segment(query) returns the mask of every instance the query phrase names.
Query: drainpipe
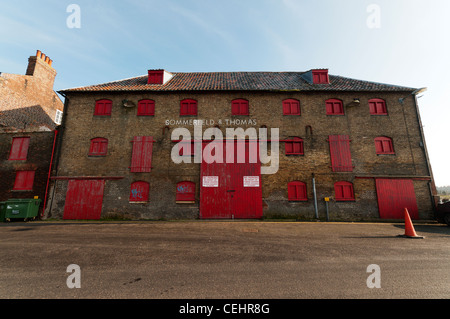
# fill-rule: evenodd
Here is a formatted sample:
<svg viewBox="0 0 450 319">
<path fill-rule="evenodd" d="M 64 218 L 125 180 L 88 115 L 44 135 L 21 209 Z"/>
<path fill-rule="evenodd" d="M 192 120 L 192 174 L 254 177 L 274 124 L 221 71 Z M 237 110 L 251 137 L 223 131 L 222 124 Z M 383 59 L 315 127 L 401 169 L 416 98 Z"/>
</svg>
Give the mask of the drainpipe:
<svg viewBox="0 0 450 319">
<path fill-rule="evenodd" d="M 42 218 L 44 214 L 46 206 L 48 192 L 48 188 L 51 174 L 53 160 L 55 148 L 56 140 L 58 132 L 58 129 L 55 129 L 54 134 L 54 138 L 53 143 L 51 156 L 48 174 L 46 187 L 44 200 L 43 209 L 41 215 Z"/>
<path fill-rule="evenodd" d="M 317 199 L 316 188 L 315 181 L 315 177 L 313 172 L 312 175 L 313 190 L 314 196 L 314 202 L 315 216 L 317 220 L 319 218 L 318 214 Z"/>
</svg>

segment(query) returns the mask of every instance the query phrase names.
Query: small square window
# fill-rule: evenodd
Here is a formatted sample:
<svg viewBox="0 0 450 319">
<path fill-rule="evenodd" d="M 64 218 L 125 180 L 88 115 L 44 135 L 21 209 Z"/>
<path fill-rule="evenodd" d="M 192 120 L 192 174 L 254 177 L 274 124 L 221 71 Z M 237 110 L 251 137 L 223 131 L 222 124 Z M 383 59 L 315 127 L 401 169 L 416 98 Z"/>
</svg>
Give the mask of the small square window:
<svg viewBox="0 0 450 319">
<path fill-rule="evenodd" d="M 369 104 L 370 114 L 373 115 L 387 115 L 387 112 L 386 103 L 384 100 L 380 99 L 371 99 L 370 101 L 369 99 Z"/>
<path fill-rule="evenodd" d="M 143 202 L 148 202 L 149 198 L 149 183 L 142 181 L 138 181 L 131 184 L 131 188 L 129 202 L 136 202 L 134 203 Z"/>
<path fill-rule="evenodd" d="M 293 138 L 286 140 L 285 141 L 285 154 L 288 155 L 304 155 L 303 141 L 301 138 L 297 137 L 293 137 Z"/>
<path fill-rule="evenodd" d="M 233 100 L 231 105 L 232 107 L 232 115 L 249 115 L 249 104 L 247 100 L 241 99 L 236 99 L 234 100 Z"/>
<path fill-rule="evenodd" d="M 287 99 L 282 102 L 283 110 L 283 115 L 299 115 L 301 114 L 300 109 L 300 103 L 298 100 L 292 99 Z"/>
<path fill-rule="evenodd" d="M 95 139 L 91 139 L 91 143 L 89 153 L 88 155 L 91 156 L 106 156 L 107 152 L 108 140 L 105 138 L 93 138 Z"/>
<path fill-rule="evenodd" d="M 388 137 L 379 137 L 375 138 L 375 143 L 376 153 L 379 154 L 395 154 L 394 150 L 393 145 L 392 139 Z"/>
<path fill-rule="evenodd" d="M 145 100 L 141 100 L 138 102 L 137 113 L 138 116 L 154 116 L 155 112 L 155 102 L 152 100 L 147 99 Z"/>
<path fill-rule="evenodd" d="M 355 199 L 353 188 L 353 184 L 349 182 L 343 181 L 339 182 L 336 182 L 334 186 L 335 188 L 335 200 L 338 201 L 354 201 Z"/>
<path fill-rule="evenodd" d="M 29 147 L 30 137 L 16 137 L 12 139 L 12 144 L 9 157 L 8 159 L 11 160 L 26 160 L 27 158 L 28 149 Z"/>
<path fill-rule="evenodd" d="M 307 195 L 306 184 L 303 182 L 298 181 L 294 181 L 289 183 L 288 184 L 288 200 L 291 201 L 307 201 Z"/>
<path fill-rule="evenodd" d="M 176 196 L 176 202 L 195 202 L 195 183 L 187 181 L 183 181 L 185 182 L 181 182 L 177 183 Z"/>
<path fill-rule="evenodd" d="M 94 115 L 99 116 L 110 116 L 111 114 L 112 106 L 112 102 L 111 100 L 104 99 L 96 101 Z"/>
<path fill-rule="evenodd" d="M 335 99 L 328 99 L 326 102 L 326 114 L 329 115 L 344 115 L 344 110 L 343 103 L 341 100 Z"/>
<path fill-rule="evenodd" d="M 35 171 L 17 171 L 14 185 L 13 190 L 33 190 L 33 186 L 35 174 Z"/>
<path fill-rule="evenodd" d="M 195 115 L 197 115 L 197 101 L 192 99 L 185 99 L 180 102 L 180 116 Z"/>
</svg>

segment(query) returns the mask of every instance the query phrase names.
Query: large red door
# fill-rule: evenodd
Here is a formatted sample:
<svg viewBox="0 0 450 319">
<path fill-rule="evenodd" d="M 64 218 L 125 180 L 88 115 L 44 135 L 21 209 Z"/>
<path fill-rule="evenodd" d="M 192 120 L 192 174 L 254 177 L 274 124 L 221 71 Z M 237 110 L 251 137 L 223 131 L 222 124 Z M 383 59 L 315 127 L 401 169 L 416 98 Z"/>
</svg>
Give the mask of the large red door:
<svg viewBox="0 0 450 319">
<path fill-rule="evenodd" d="M 65 203 L 63 219 L 91 219 L 96 220 L 100 219 L 102 207 L 104 184 L 104 180 L 69 180 Z"/>
<path fill-rule="evenodd" d="M 407 208 L 411 219 L 419 219 L 417 204 L 413 182 L 412 180 L 392 179 L 376 179 L 376 185 L 380 218 L 387 219 L 404 219 L 404 209 Z"/>
<path fill-rule="evenodd" d="M 225 141 L 221 146 L 224 154 L 222 163 L 204 161 L 208 154 L 204 154 L 203 160 L 201 166 L 200 217 L 204 219 L 233 218 L 262 218 L 261 166 L 258 154 L 258 142 L 235 141 L 234 146 L 234 158 L 231 157 L 231 152 L 227 153 L 227 147 Z"/>
</svg>

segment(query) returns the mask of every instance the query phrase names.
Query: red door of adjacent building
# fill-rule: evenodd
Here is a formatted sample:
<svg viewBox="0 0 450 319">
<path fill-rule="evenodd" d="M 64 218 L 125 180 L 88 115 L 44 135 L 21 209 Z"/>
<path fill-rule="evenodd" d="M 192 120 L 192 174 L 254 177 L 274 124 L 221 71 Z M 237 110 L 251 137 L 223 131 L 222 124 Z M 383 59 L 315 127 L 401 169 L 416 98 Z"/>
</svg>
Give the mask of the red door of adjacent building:
<svg viewBox="0 0 450 319">
<path fill-rule="evenodd" d="M 392 179 L 376 179 L 376 185 L 380 218 L 387 219 L 404 219 L 404 209 L 407 208 L 411 219 L 419 219 L 418 210 L 414 187 L 412 180 Z"/>
<path fill-rule="evenodd" d="M 68 184 L 63 219 L 92 219 L 96 220 L 100 219 L 102 207 L 104 184 L 104 180 L 70 180 Z"/>
<path fill-rule="evenodd" d="M 201 166 L 200 209 L 200 217 L 204 219 L 233 218 L 262 218 L 261 166 L 258 154 L 258 142 L 235 141 L 234 146 L 234 157 L 231 163 L 231 152 L 227 153 L 225 141 L 221 146 L 223 151 L 223 163 L 209 163 L 204 154 Z M 204 148 L 207 143 L 204 143 Z"/>
</svg>

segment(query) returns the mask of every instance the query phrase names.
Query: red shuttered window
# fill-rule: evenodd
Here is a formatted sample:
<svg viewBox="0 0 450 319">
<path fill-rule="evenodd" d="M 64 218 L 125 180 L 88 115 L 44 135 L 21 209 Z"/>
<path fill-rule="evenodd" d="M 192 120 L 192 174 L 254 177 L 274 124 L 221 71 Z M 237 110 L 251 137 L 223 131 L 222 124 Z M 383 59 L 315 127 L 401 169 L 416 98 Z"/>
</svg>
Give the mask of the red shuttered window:
<svg viewBox="0 0 450 319">
<path fill-rule="evenodd" d="M 129 201 L 132 202 L 148 202 L 149 196 L 149 183 L 142 181 L 138 181 L 131 184 L 131 188 Z"/>
<path fill-rule="evenodd" d="M 35 171 L 17 171 L 14 185 L 13 190 L 32 190 L 33 188 L 33 184 L 35 175 Z"/>
<path fill-rule="evenodd" d="M 285 140 L 285 154 L 288 155 L 304 155 L 303 141 L 301 138 L 297 137 L 292 137 L 292 138 Z"/>
<path fill-rule="evenodd" d="M 369 106 L 370 114 L 375 115 L 387 115 L 387 112 L 386 103 L 384 100 L 380 99 L 373 99 L 369 100 Z"/>
<path fill-rule="evenodd" d="M 152 154 L 153 140 L 151 136 L 135 136 L 132 142 L 133 144 L 132 151 L 131 168 L 130 166 L 131 172 L 151 172 Z"/>
<path fill-rule="evenodd" d="M 353 167 L 352 162 L 350 148 L 350 140 L 348 135 L 330 135 L 328 141 L 329 141 L 331 160 L 332 172 L 349 172 L 353 171 Z"/>
<path fill-rule="evenodd" d="M 232 115 L 249 115 L 249 103 L 247 100 L 243 99 L 236 99 L 232 101 L 231 105 Z"/>
<path fill-rule="evenodd" d="M 190 115 L 197 115 L 197 101 L 192 99 L 185 99 L 180 102 L 180 114 L 181 116 Z"/>
<path fill-rule="evenodd" d="M 94 115 L 99 116 L 109 116 L 111 115 L 112 105 L 112 101 L 107 99 L 104 99 L 96 101 Z"/>
<path fill-rule="evenodd" d="M 395 154 L 394 150 L 393 145 L 392 139 L 388 137 L 379 137 L 375 138 L 375 143 L 376 153 L 379 154 Z"/>
<path fill-rule="evenodd" d="M 307 195 L 306 184 L 303 182 L 297 181 L 293 181 L 288 183 L 288 200 L 291 201 L 307 201 Z"/>
<path fill-rule="evenodd" d="M 138 116 L 154 116 L 155 112 L 155 101 L 148 99 L 143 99 L 145 100 L 141 100 L 138 102 L 137 113 Z"/>
<path fill-rule="evenodd" d="M 27 158 L 28 149 L 29 145 L 30 138 L 28 137 L 15 137 L 17 138 L 13 138 L 11 149 L 10 151 L 9 160 L 26 160 Z"/>
<path fill-rule="evenodd" d="M 328 70 L 312 70 L 313 84 L 328 84 L 329 82 Z"/>
<path fill-rule="evenodd" d="M 283 115 L 301 115 L 300 107 L 300 103 L 298 100 L 294 99 L 285 99 L 287 100 L 283 100 L 282 104 L 283 108 Z"/>
<path fill-rule="evenodd" d="M 91 139 L 91 141 L 89 153 L 88 155 L 91 156 L 106 156 L 107 152 L 108 140 L 105 138 L 93 138 L 95 139 Z"/>
<path fill-rule="evenodd" d="M 349 182 L 343 181 L 339 181 L 341 182 L 336 182 L 334 186 L 335 190 L 335 200 L 338 201 L 354 201 L 355 199 L 354 195 L 353 184 Z"/>
<path fill-rule="evenodd" d="M 344 115 L 344 110 L 343 103 L 341 100 L 337 99 L 329 99 L 325 101 L 326 107 L 326 114 L 329 115 Z"/>
<path fill-rule="evenodd" d="M 185 181 L 177 183 L 176 196 L 176 202 L 194 202 L 195 200 L 195 183 L 187 181 Z"/>
</svg>

